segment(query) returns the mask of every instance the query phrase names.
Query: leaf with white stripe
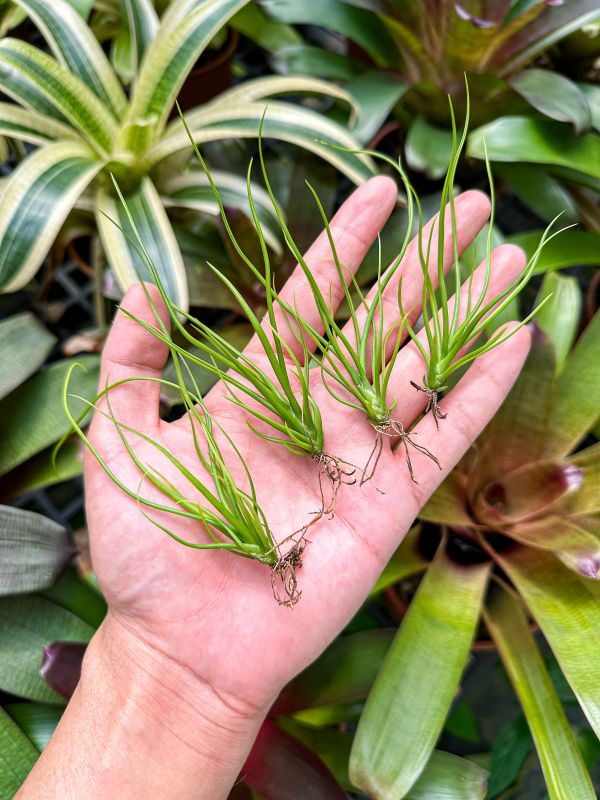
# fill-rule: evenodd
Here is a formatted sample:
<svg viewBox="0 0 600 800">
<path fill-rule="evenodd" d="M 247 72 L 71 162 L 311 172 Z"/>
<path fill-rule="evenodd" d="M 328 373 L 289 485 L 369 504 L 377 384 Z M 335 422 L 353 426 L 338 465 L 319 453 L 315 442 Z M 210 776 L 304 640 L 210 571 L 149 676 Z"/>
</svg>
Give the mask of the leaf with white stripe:
<svg viewBox="0 0 600 800">
<path fill-rule="evenodd" d="M 139 68 L 146 51 L 153 40 L 159 27 L 159 19 L 151 0 L 121 0 L 127 15 L 128 28 L 132 51 L 132 63 L 134 67 Z"/>
<path fill-rule="evenodd" d="M 375 174 L 374 162 L 368 156 L 340 151 L 335 147 L 341 147 L 353 150 L 361 148 L 358 142 L 340 125 L 315 112 L 296 105 L 274 101 L 267 108 L 262 134 L 264 139 L 273 138 L 293 144 L 316 154 L 330 163 L 358 185 Z M 204 106 L 186 115 L 186 121 L 196 143 L 200 143 L 228 138 L 258 138 L 259 129 L 265 113 L 265 104 L 257 102 L 239 105 L 235 107 Z M 174 154 L 190 147 L 189 138 L 180 120 L 176 120 L 169 127 L 166 134 L 149 152 L 147 157 L 152 165 Z"/>
<path fill-rule="evenodd" d="M 150 178 L 145 177 L 137 189 L 123 194 L 141 239 L 160 276 L 169 297 L 181 308 L 188 309 L 188 292 L 186 271 L 176 238 L 160 197 Z M 151 279 L 148 268 L 137 249 L 137 239 L 127 216 L 126 210 L 116 195 L 106 189 L 100 189 L 97 196 L 97 224 L 107 258 L 123 291 L 141 279 Z M 130 237 L 131 241 L 123 234 L 122 230 Z"/>
<path fill-rule="evenodd" d="M 117 130 L 116 121 L 96 96 L 84 83 L 54 59 L 33 46 L 18 40 L 8 38 L 0 41 L 0 82 L 7 94 L 11 94 L 11 90 L 4 88 L 4 78 L 14 72 L 39 95 L 41 94 L 62 118 L 66 118 L 92 145 L 110 153 Z"/>
<path fill-rule="evenodd" d="M 212 188 L 205 173 L 195 169 L 178 176 L 161 187 L 162 203 L 167 207 L 183 207 L 215 216 L 219 214 L 219 207 Z M 252 219 L 248 197 L 246 179 L 232 173 L 221 171 L 212 171 L 211 174 L 225 208 L 231 208 L 242 211 L 248 218 Z M 282 249 L 280 227 L 268 193 L 257 184 L 251 183 L 252 196 L 266 242 L 276 252 L 280 253 Z"/>
<path fill-rule="evenodd" d="M 240 10 L 249 0 L 205 0 L 173 27 L 168 18 L 159 29 L 146 53 L 135 87 L 124 132 L 118 145 L 126 149 L 140 147 L 135 129 L 137 125 L 151 125 L 155 133 L 161 130 L 168 117 L 175 100 L 190 70 L 211 40 L 236 12 Z"/>
<path fill-rule="evenodd" d="M 23 287 L 35 274 L 51 247 L 60 228 L 78 197 L 102 167 L 102 163 L 88 147 L 81 143 L 70 141 L 52 143 L 35 152 L 19 165 L 4 188 L 0 205 L 0 292 L 11 292 Z"/>
<path fill-rule="evenodd" d="M 0 103 L 0 134 L 8 137 L 38 145 L 42 145 L 53 140 L 63 140 L 71 138 L 78 138 L 77 133 L 69 126 L 39 112 L 26 109 L 11 103 Z"/>
<path fill-rule="evenodd" d="M 83 82 L 111 111 L 117 120 L 124 112 L 128 102 L 112 67 L 101 46 L 88 25 L 66 0 L 20 0 L 13 0 L 27 12 L 44 37 L 57 60 Z"/>
</svg>

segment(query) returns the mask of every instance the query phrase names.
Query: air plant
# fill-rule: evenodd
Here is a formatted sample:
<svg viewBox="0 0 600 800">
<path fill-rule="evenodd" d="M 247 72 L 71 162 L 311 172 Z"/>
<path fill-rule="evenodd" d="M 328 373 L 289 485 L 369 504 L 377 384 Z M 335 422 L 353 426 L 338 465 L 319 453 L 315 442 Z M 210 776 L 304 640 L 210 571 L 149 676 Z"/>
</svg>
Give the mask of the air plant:
<svg viewBox="0 0 600 800">
<path fill-rule="evenodd" d="M 273 593 L 279 604 L 290 607 L 296 604 L 302 594 L 297 585 L 296 570 L 301 566 L 306 531 L 321 518 L 316 516 L 305 526 L 278 543 L 274 540 L 264 512 L 259 503 L 251 473 L 241 453 L 225 430 L 209 415 L 191 371 L 187 370 L 194 389 L 189 391 L 178 357 L 174 354 L 178 383 L 158 378 L 128 378 L 109 385 L 91 402 L 75 396 L 112 421 L 124 447 L 140 474 L 140 483 L 136 491 L 128 486 L 114 473 L 80 426 L 81 418 L 75 418 L 69 406 L 69 385 L 72 372 L 81 364 L 73 364 L 64 383 L 63 408 L 74 430 L 91 452 L 107 475 L 123 492 L 137 501 L 143 516 L 181 545 L 200 550 L 225 550 L 242 557 L 254 559 L 270 567 Z M 179 390 L 189 418 L 198 465 L 207 473 L 213 484 L 212 490 L 208 487 L 206 479 L 188 467 L 166 447 L 142 432 L 117 420 L 110 405 L 110 392 L 119 386 L 135 380 L 150 380 Z M 169 478 L 156 468 L 141 461 L 130 441 L 127 434 L 152 446 L 207 503 L 202 506 L 197 497 L 189 497 Z M 145 510 L 146 508 L 198 522 L 212 541 L 200 542 L 184 539 Z M 228 467 L 215 436 L 215 427 L 220 431 L 242 467 L 248 487 L 242 489 Z M 173 502 L 172 506 L 143 497 L 139 490 L 146 479 Z M 108 411 L 99 410 L 97 403 L 104 396 Z M 290 542 L 294 544 L 284 552 L 281 547 Z M 57 445 L 54 458 L 61 446 L 62 442 Z"/>
</svg>

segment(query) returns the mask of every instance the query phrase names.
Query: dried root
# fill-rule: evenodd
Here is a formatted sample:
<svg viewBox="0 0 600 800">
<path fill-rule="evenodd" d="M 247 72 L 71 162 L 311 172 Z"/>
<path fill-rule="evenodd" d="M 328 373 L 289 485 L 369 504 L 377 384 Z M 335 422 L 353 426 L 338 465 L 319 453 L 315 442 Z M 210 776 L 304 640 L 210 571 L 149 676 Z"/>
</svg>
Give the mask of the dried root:
<svg viewBox="0 0 600 800">
<path fill-rule="evenodd" d="M 436 427 L 439 431 L 439 420 L 443 420 L 447 417 L 447 413 L 442 413 L 439 404 L 438 392 L 432 389 L 430 389 L 424 386 L 420 386 L 411 380 L 410 383 L 418 392 L 422 392 L 426 395 L 427 401 L 425 412 L 425 414 L 431 412 L 435 421 Z"/>
<path fill-rule="evenodd" d="M 353 465 L 327 453 L 322 452 L 313 456 L 314 460 L 318 463 L 320 468 L 319 475 L 319 483 L 321 498 L 321 509 L 316 513 L 321 516 L 333 516 L 338 493 L 342 484 L 347 485 L 352 485 L 356 483 L 355 474 L 358 468 Z M 323 474 L 327 477 L 331 483 L 332 491 L 330 502 L 326 505 L 322 481 Z"/>
<path fill-rule="evenodd" d="M 271 569 L 271 579 L 273 595 L 279 605 L 291 608 L 299 601 L 302 593 L 298 588 L 296 570 L 302 566 L 302 556 L 307 543 L 305 538 L 301 538 L 285 555 L 279 557 Z"/>
<path fill-rule="evenodd" d="M 383 448 L 383 440 L 384 436 L 393 437 L 399 437 L 405 451 L 407 465 L 411 479 L 414 483 L 418 483 L 415 477 L 410 454 L 409 446 L 431 459 L 438 467 L 441 471 L 442 468 L 437 457 L 426 448 L 416 443 L 413 438 L 417 433 L 407 433 L 400 422 L 389 419 L 384 422 L 373 426 L 377 434 L 375 443 L 364 469 L 360 484 L 361 486 L 365 483 L 373 478 L 381 456 Z"/>
</svg>

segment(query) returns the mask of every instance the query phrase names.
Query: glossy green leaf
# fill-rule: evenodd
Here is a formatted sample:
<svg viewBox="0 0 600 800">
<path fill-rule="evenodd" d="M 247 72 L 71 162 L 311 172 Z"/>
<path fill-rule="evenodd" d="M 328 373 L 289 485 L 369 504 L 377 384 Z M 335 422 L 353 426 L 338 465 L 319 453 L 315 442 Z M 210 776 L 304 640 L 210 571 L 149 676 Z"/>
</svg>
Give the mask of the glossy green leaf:
<svg viewBox="0 0 600 800">
<path fill-rule="evenodd" d="M 38 753 L 32 743 L 7 713 L 0 707 L 0 796 L 7 798 L 13 798 L 38 758 Z"/>
<path fill-rule="evenodd" d="M 552 649 L 563 672 L 596 734 L 600 735 L 600 685 L 597 679 L 597 665 L 600 649 L 597 633 L 600 628 L 600 603 L 586 588 L 583 581 L 551 554 L 521 548 L 505 555 L 495 556 L 524 599 Z"/>
<path fill-rule="evenodd" d="M 316 154 L 334 166 L 356 183 L 362 183 L 374 174 L 374 165 L 368 157 L 340 151 L 336 147 L 358 149 L 358 142 L 338 124 L 310 110 L 275 100 L 269 102 L 262 132 L 263 139 L 272 138 L 291 143 Z M 257 138 L 265 110 L 263 102 L 241 104 L 236 108 L 218 105 L 201 107 L 185 116 L 195 141 L 200 143 L 228 138 Z M 180 121 L 175 121 L 169 128 L 164 138 L 154 146 L 148 154 L 149 163 L 155 164 L 175 153 L 187 150 L 190 145 L 189 138 Z"/>
<path fill-rule="evenodd" d="M 146 141 L 146 134 L 139 136 L 149 124 L 154 133 L 160 131 L 168 118 L 175 100 L 191 68 L 214 36 L 249 0 L 208 0 L 192 3 L 185 0 L 176 0 L 164 15 L 161 24 L 148 48 L 138 76 L 123 130 L 119 142 L 120 146 L 138 152 L 143 152 L 142 142 Z"/>
<path fill-rule="evenodd" d="M 600 570 L 600 536 L 590 528 L 585 518 L 573 516 L 563 516 L 559 514 L 547 514 L 536 521 L 517 524 L 511 530 L 511 538 L 535 548 L 552 551 L 571 569 L 588 578 L 596 579 Z"/>
<path fill-rule="evenodd" d="M 107 605 L 103 597 L 84 578 L 79 575 L 74 567 L 68 567 L 51 587 L 39 593 L 46 599 L 74 614 L 96 630 L 103 621 L 107 611 Z"/>
<path fill-rule="evenodd" d="M 350 775 L 353 783 L 374 798 L 405 797 L 422 772 L 440 735 L 463 671 L 476 629 L 489 573 L 489 564 L 462 567 L 449 560 L 442 544 L 420 585 L 378 675 L 360 720 L 351 756 Z"/>
<path fill-rule="evenodd" d="M 522 607 L 509 593 L 503 590 L 494 590 L 484 613 L 486 624 L 492 636 L 527 719 L 540 760 L 551 800 L 594 800 L 595 793 L 574 736 L 532 635 Z"/>
<path fill-rule="evenodd" d="M 32 700 L 62 705 L 65 701 L 47 686 L 39 674 L 43 647 L 56 640 L 82 642 L 89 642 L 94 632 L 93 628 L 71 613 L 37 595 L 26 595 L 17 597 L 5 597 L 0 599 L 0 690 Z"/>
<path fill-rule="evenodd" d="M 327 4 L 318 0 L 303 0 L 302 4 L 295 0 L 262 0 L 261 5 L 269 15 L 278 20 L 293 24 L 312 24 L 332 29 L 351 39 L 362 47 L 373 59 L 378 66 L 387 66 L 393 63 L 397 57 L 398 51 L 393 38 L 383 22 L 375 15 L 343 0 L 328 0 Z"/>
<path fill-rule="evenodd" d="M 568 230 L 562 232 L 545 246 L 541 253 L 534 272 L 538 274 L 550 271 L 575 266 L 600 266 L 600 233 L 576 230 Z M 542 232 L 535 231 L 510 237 L 506 240 L 523 248 L 529 258 L 538 247 Z"/>
<path fill-rule="evenodd" d="M 0 322 L 0 340 L 2 344 L 2 358 L 0 362 L 0 400 L 21 384 L 42 365 L 57 339 L 45 328 L 41 324 L 31 312 L 22 312 Z"/>
<path fill-rule="evenodd" d="M 582 293 L 576 279 L 555 273 L 549 273 L 545 275 L 535 301 L 534 306 L 545 303 L 536 316 L 536 323 L 553 342 L 558 370 L 562 367 L 571 349 L 580 324 L 582 301 Z"/>
<path fill-rule="evenodd" d="M 13 87 L 14 81 L 19 80 L 33 91 L 42 96 L 55 112 L 72 124 L 90 144 L 100 152 L 105 154 L 111 151 L 113 142 L 117 132 L 116 120 L 94 93 L 74 74 L 44 52 L 22 41 L 8 38 L 0 41 L 0 79 L 4 85 L 10 81 L 5 91 L 19 102 L 22 96 Z"/>
<path fill-rule="evenodd" d="M 567 359 L 563 368 L 551 390 L 549 411 L 552 424 L 545 441 L 544 454 L 546 458 L 561 458 L 567 455 L 584 437 L 600 416 L 600 313 L 596 313 Z"/>
<path fill-rule="evenodd" d="M 358 118 L 355 124 L 351 126 L 352 135 L 365 146 L 381 127 L 394 107 L 409 87 L 403 83 L 394 75 L 369 70 L 347 83 L 346 88 L 355 99 L 358 105 Z"/>
<path fill-rule="evenodd" d="M 142 241 L 159 274 L 168 296 L 184 311 L 188 306 L 188 292 L 185 266 L 172 227 L 158 193 L 151 179 L 146 176 L 137 189 L 124 195 L 129 210 Z M 97 196 L 97 210 L 96 219 L 102 242 L 107 258 L 114 272 L 120 287 L 124 291 L 132 284 L 149 277 L 148 265 L 136 249 L 137 239 L 129 220 L 126 210 L 116 196 L 108 190 L 100 189 Z M 126 238 L 119 228 L 125 231 L 132 241 Z"/>
<path fill-rule="evenodd" d="M 583 93 L 590 107 L 592 122 L 592 126 L 598 131 L 600 131 L 600 86 L 589 83 L 578 83 L 579 90 Z"/>
<path fill-rule="evenodd" d="M 393 631 L 378 629 L 343 636 L 335 640 L 316 661 L 297 677 L 283 690 L 274 707 L 273 714 L 288 714 L 304 709 L 350 702 L 363 699 L 367 696 L 393 638 Z"/>
<path fill-rule="evenodd" d="M 53 118 L 36 111 L 21 107 L 11 103 L 0 103 L 0 134 L 20 141 L 38 145 L 43 145 L 52 140 L 78 138 L 73 128 Z"/>
<path fill-rule="evenodd" d="M 480 741 L 481 737 L 475 713 L 472 707 L 464 701 L 460 701 L 455 705 L 447 719 L 444 730 L 448 734 L 467 742 L 476 743 Z"/>
<path fill-rule="evenodd" d="M 27 510 L 0 505 L 0 595 L 20 594 L 45 588 L 52 584 L 74 553 L 74 549 L 63 526 L 44 516 Z"/>
<path fill-rule="evenodd" d="M 526 759 L 533 747 L 533 743 L 530 731 L 524 716 L 519 716 L 514 722 L 510 723 L 503 728 L 495 739 L 490 755 L 490 769 L 487 798 L 493 800 L 514 784 Z"/>
<path fill-rule="evenodd" d="M 408 132 L 405 148 L 405 156 L 408 166 L 432 179 L 438 179 L 445 175 L 449 164 L 452 152 L 452 133 L 448 130 L 437 127 L 428 122 L 425 117 L 419 116 L 412 123 Z"/>
<path fill-rule="evenodd" d="M 19 702 L 6 705 L 5 710 L 40 752 L 45 749 L 63 713 L 63 709 L 52 705 L 27 702 Z"/>
<path fill-rule="evenodd" d="M 36 374 L 0 402 L 0 474 L 4 474 L 57 441 L 71 428 L 62 408 L 62 389 L 67 372 L 75 360 L 87 366 L 88 371 L 78 370 L 74 373 L 70 388 L 73 393 L 90 399 L 94 397 L 97 389 L 99 360 L 97 356 L 83 356 L 77 359 L 68 359 L 56 362 Z M 73 398 L 71 406 L 76 414 L 86 409 L 86 404 Z"/>
<path fill-rule="evenodd" d="M 334 80 L 349 81 L 364 72 L 365 66 L 345 55 L 328 51 L 322 48 L 298 43 L 286 45 L 276 50 L 272 57 L 273 68 L 278 72 L 284 74 L 304 74 Z"/>
<path fill-rule="evenodd" d="M 85 145 L 77 142 L 55 142 L 27 157 L 12 174 L 4 189 L 0 203 L 0 291 L 8 292 L 24 287 L 37 271 L 51 247 L 64 221 L 79 196 L 101 168 L 101 163 Z"/>
<path fill-rule="evenodd" d="M 14 0 L 24 10 L 40 30 L 57 60 L 67 68 L 91 90 L 113 114 L 117 120 L 124 113 L 127 103 L 123 90 L 102 48 L 90 28 L 67 0 L 54 0 L 50 3 L 44 0 Z"/>
<path fill-rule="evenodd" d="M 303 47 L 303 38 L 292 26 L 270 20 L 263 12 L 257 4 L 247 4 L 230 21 L 230 26 L 236 30 L 268 52 L 272 54 L 278 53 L 284 48 L 295 46 Z M 294 72 L 309 74 L 302 69 L 295 69 Z"/>
<path fill-rule="evenodd" d="M 546 116 L 558 121 L 571 123 L 577 135 L 588 131 L 591 126 L 591 111 L 586 98 L 576 84 L 561 74 L 549 70 L 530 67 L 508 81 L 514 90 L 523 97 L 536 109 Z"/>
<path fill-rule="evenodd" d="M 388 562 L 372 590 L 370 596 L 375 597 L 389 587 L 409 576 L 424 571 L 429 563 L 421 553 L 418 548 L 421 531 L 421 525 L 415 525 L 408 532 Z"/>
<path fill-rule="evenodd" d="M 576 138 L 568 127 L 557 122 L 517 116 L 500 118 L 473 131 L 468 138 L 467 152 L 469 156 L 481 159 L 485 158 L 485 147 L 490 161 L 513 162 L 526 162 L 555 165 L 586 173 L 595 178 L 600 178 L 600 136 L 594 133 L 588 133 Z"/>
<path fill-rule="evenodd" d="M 431 755 L 419 778 L 405 796 L 407 800 L 482 800 L 486 796 L 487 778 L 487 771 L 470 760 L 448 753 L 436 749 Z"/>
<path fill-rule="evenodd" d="M 506 182 L 518 197 L 542 219 L 548 223 L 561 214 L 560 225 L 578 221 L 579 211 L 573 197 L 561 181 L 549 174 L 543 166 L 520 163 L 496 163 L 494 167 L 494 175 Z M 549 247 L 561 239 L 562 236 L 550 241 Z M 542 271 L 537 264 L 536 271 Z M 541 237 L 540 231 L 536 245 Z M 545 256 L 544 250 L 541 257 Z"/>
</svg>

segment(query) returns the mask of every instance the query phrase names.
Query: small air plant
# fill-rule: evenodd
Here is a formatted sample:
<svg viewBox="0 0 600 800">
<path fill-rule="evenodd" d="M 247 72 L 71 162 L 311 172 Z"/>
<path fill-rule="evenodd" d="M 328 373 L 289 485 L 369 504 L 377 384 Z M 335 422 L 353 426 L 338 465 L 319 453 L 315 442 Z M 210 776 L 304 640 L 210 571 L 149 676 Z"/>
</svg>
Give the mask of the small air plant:
<svg viewBox="0 0 600 800">
<path fill-rule="evenodd" d="M 180 364 L 174 354 L 178 383 L 158 378 L 128 378 L 106 387 L 93 402 L 78 398 L 113 422 L 123 445 L 140 474 L 140 482 L 137 490 L 128 487 L 110 468 L 80 426 L 81 417 L 75 418 L 70 410 L 68 389 L 72 372 L 83 365 L 73 364 L 64 383 L 63 406 L 73 429 L 83 441 L 110 479 L 126 494 L 138 502 L 143 516 L 181 545 L 200 550 L 225 550 L 242 557 L 254 559 L 270 567 L 273 595 L 280 605 L 291 607 L 300 600 L 296 571 L 301 565 L 306 542 L 306 531 L 320 519 L 316 516 L 305 526 L 278 543 L 274 540 L 265 515 L 258 501 L 251 473 L 241 453 L 225 430 L 213 420 L 206 408 L 192 374 L 188 371 L 195 390 L 188 390 Z M 110 391 L 133 380 L 149 380 L 178 389 L 189 417 L 198 464 L 213 483 L 213 490 L 208 487 L 209 482 L 183 463 L 165 446 L 140 431 L 116 420 L 110 404 Z M 152 446 L 207 504 L 202 506 L 197 497 L 189 497 L 158 469 L 141 461 L 127 434 Z M 212 541 L 203 543 L 184 539 L 144 509 L 149 509 L 198 522 Z M 215 437 L 215 427 L 219 430 L 234 453 L 246 477 L 247 489 L 243 489 L 228 467 Z M 174 503 L 169 505 L 144 498 L 140 492 L 144 481 L 148 481 Z M 98 409 L 97 402 L 104 396 L 108 411 Z M 56 458 L 61 441 L 53 454 Z M 287 551 L 284 546 L 291 542 Z"/>
<path fill-rule="evenodd" d="M 423 215 L 420 201 L 413 187 L 405 180 L 403 170 L 393 159 L 374 151 L 364 151 L 390 164 L 404 180 L 408 195 L 413 197 L 418 213 L 418 253 L 423 275 L 422 320 L 426 341 L 426 346 L 408 320 L 402 302 L 402 287 L 400 282 L 399 303 L 408 333 L 422 356 L 425 368 L 421 385 L 409 381 L 416 390 L 425 394 L 427 401 L 425 414 L 431 413 L 438 428 L 439 421 L 446 418 L 439 405 L 440 395 L 449 389 L 451 375 L 509 339 L 539 311 L 541 304 L 516 327 L 508 331 L 501 325 L 486 341 L 477 342 L 528 283 L 544 245 L 561 231 L 550 232 L 558 216 L 547 227 L 536 250 L 518 277 L 500 293 L 486 302 L 492 267 L 492 239 L 495 214 L 495 194 L 490 164 L 486 157 L 486 164 L 491 202 L 491 213 L 486 240 L 485 277 L 479 294 L 475 299 L 472 293 L 474 270 L 470 272 L 467 288 L 466 309 L 458 301 L 461 284 L 461 265 L 459 259 L 456 214 L 454 198 L 454 183 L 457 166 L 466 141 L 470 112 L 469 95 L 467 86 L 467 106 L 464 126 L 459 139 L 452 102 L 449 98 L 452 133 L 452 152 L 440 199 L 440 212 L 438 216 L 436 255 L 432 254 L 434 226 L 425 241 Z M 453 255 L 453 263 L 447 276 L 444 271 L 445 213 L 449 206 Z M 433 257 L 436 261 L 437 293 L 429 268 Z M 449 298 L 453 293 L 456 299 L 451 313 Z"/>
</svg>

